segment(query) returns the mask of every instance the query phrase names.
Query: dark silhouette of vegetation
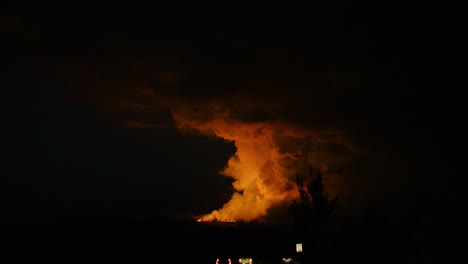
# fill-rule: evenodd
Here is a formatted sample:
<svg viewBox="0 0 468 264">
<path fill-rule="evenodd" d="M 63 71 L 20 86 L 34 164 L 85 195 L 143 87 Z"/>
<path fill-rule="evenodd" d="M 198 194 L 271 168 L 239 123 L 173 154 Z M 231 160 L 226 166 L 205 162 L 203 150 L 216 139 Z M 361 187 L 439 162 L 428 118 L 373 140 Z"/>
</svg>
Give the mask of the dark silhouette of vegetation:
<svg viewBox="0 0 468 264">
<path fill-rule="evenodd" d="M 324 227 L 329 217 L 337 206 L 337 198 L 331 199 L 323 184 L 321 171 L 310 168 L 309 175 L 304 176 L 296 175 L 296 184 L 299 191 L 299 198 L 293 201 L 288 209 L 293 221 L 294 236 L 296 240 L 304 243 L 304 253 L 299 253 L 294 257 L 305 263 L 312 259 L 317 259 L 319 253 L 329 244 L 326 240 L 328 240 Z"/>
<path fill-rule="evenodd" d="M 306 234 L 312 230 L 312 227 L 318 227 L 326 221 L 337 206 L 337 198 L 330 199 L 329 195 L 322 181 L 322 173 L 318 169 L 314 175 L 314 168 L 310 168 L 308 177 L 301 177 L 300 175 L 296 175 L 296 182 L 300 195 L 298 199 L 294 200 L 288 209 L 290 214 L 293 218 L 294 227 L 299 233 Z"/>
</svg>

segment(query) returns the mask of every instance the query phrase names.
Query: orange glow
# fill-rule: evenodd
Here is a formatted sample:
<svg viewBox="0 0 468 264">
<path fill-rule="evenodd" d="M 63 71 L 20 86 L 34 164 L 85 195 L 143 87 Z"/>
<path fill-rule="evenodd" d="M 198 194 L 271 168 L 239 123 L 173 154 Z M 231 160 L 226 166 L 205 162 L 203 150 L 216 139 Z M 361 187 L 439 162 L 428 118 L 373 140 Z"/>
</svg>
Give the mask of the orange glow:
<svg viewBox="0 0 468 264">
<path fill-rule="evenodd" d="M 189 118 L 173 110 L 173 116 L 180 128 L 188 127 L 197 129 L 202 132 L 210 133 L 234 143 L 238 150 L 229 160 L 227 165 L 220 173 L 234 179 L 233 186 L 236 191 L 228 202 L 221 208 L 201 217 L 198 221 L 217 221 L 224 222 L 247 221 L 258 219 L 266 215 L 268 209 L 275 205 L 297 197 L 297 191 L 294 187 L 293 181 L 296 170 L 291 170 L 289 165 L 296 163 L 295 169 L 307 159 L 301 149 L 293 149 L 289 150 L 280 145 L 280 141 L 291 138 L 285 134 L 295 134 L 283 125 L 264 122 L 252 123 L 244 123 L 229 119 L 226 115 L 221 115 L 214 119 L 207 121 L 199 121 Z M 287 141 L 282 144 L 286 145 Z"/>
<path fill-rule="evenodd" d="M 292 126 L 282 122 L 244 122 L 232 119 L 226 111 L 221 111 L 212 111 L 208 118 L 192 111 L 178 111 L 172 108 L 172 115 L 179 129 L 195 129 L 207 135 L 216 136 L 233 142 L 237 149 L 236 153 L 229 159 L 224 169 L 219 173 L 234 179 L 233 186 L 235 191 L 228 202 L 220 208 L 199 218 L 198 222 L 212 221 L 225 222 L 248 221 L 256 220 L 266 216 L 269 209 L 273 206 L 289 202 L 298 197 L 298 191 L 295 184 L 295 176 L 308 174 L 308 164 L 317 164 L 317 154 L 310 150 L 316 150 L 319 143 L 319 136 L 311 131 Z"/>
</svg>

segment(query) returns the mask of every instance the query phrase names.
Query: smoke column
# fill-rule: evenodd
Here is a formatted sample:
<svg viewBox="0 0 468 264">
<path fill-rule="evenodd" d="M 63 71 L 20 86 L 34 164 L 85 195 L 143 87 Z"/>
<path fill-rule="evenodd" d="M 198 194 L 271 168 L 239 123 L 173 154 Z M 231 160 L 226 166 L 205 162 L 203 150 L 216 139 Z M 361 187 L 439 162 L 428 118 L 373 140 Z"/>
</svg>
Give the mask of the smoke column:
<svg viewBox="0 0 468 264">
<path fill-rule="evenodd" d="M 268 209 L 275 205 L 290 201 L 297 197 L 298 193 L 294 183 L 295 174 L 307 172 L 308 150 L 314 142 L 312 134 L 292 127 L 280 122 L 245 122 L 231 119 L 227 113 L 217 114 L 207 119 L 195 118 L 189 114 L 173 110 L 172 113 L 177 125 L 180 129 L 188 128 L 195 129 L 203 133 L 214 135 L 229 141 L 233 141 L 237 149 L 236 153 L 230 158 L 227 165 L 220 173 L 234 179 L 233 186 L 235 191 L 229 201 L 220 208 L 200 218 L 199 221 L 223 221 L 227 222 L 240 221 L 249 221 L 261 218 L 267 214 Z"/>
</svg>

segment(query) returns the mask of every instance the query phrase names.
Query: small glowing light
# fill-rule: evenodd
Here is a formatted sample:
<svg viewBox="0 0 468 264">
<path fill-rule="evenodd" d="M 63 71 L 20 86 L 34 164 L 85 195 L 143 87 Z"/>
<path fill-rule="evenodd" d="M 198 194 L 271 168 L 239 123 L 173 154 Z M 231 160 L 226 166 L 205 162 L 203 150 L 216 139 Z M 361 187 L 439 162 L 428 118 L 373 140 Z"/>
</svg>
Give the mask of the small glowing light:
<svg viewBox="0 0 468 264">
<path fill-rule="evenodd" d="M 251 264 L 253 262 L 252 258 L 240 258 L 239 261 L 239 263 L 243 264 L 247 264 L 249 263 Z"/>
<path fill-rule="evenodd" d="M 296 246 L 296 252 L 302 252 L 303 250 L 302 243 L 297 243 Z"/>
</svg>

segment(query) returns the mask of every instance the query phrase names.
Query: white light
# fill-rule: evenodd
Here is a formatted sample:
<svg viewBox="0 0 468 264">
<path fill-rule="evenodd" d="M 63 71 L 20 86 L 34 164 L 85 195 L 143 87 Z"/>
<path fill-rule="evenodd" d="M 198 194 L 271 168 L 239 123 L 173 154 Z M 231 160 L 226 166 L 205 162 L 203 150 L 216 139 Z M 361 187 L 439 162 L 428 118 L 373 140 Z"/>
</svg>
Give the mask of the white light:
<svg viewBox="0 0 468 264">
<path fill-rule="evenodd" d="M 302 243 L 297 243 L 296 246 L 296 252 L 302 252 L 303 250 Z"/>
</svg>

